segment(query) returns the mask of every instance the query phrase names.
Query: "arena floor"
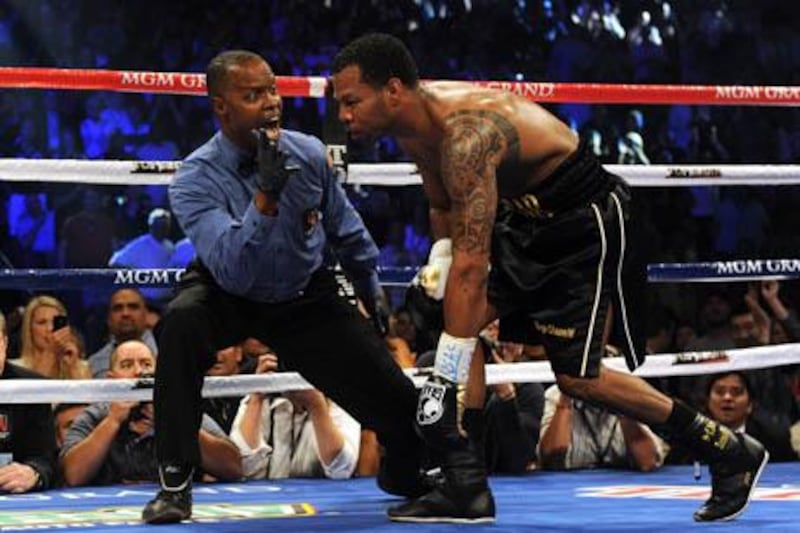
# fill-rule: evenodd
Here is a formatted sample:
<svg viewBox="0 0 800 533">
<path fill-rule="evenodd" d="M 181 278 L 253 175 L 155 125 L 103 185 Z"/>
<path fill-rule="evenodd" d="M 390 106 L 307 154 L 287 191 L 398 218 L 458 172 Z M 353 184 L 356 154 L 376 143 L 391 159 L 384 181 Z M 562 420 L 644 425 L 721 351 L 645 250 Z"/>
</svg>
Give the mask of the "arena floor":
<svg viewBox="0 0 800 533">
<path fill-rule="evenodd" d="M 385 508 L 399 501 L 386 496 L 375 487 L 374 479 L 356 479 L 343 481 L 305 480 L 199 485 L 195 487 L 195 519 L 180 525 L 158 526 L 158 533 L 178 531 L 316 531 L 421 531 L 425 530 L 446 531 L 467 528 L 471 531 L 590 531 L 597 532 L 642 531 L 683 531 L 690 528 L 712 531 L 747 530 L 797 531 L 800 508 L 800 466 L 796 463 L 770 464 L 764 473 L 758 490 L 746 513 L 733 523 L 697 524 L 691 518 L 692 512 L 708 494 L 708 473 L 698 482 L 694 481 L 690 467 L 669 467 L 653 474 L 633 474 L 628 472 L 605 470 L 565 473 L 535 472 L 523 477 L 493 477 L 491 481 L 498 508 L 498 519 L 494 525 L 457 526 L 390 523 L 385 516 Z M 98 488 L 67 489 L 27 495 L 0 495 L 0 531 L 63 530 L 92 532 L 154 529 L 138 522 L 142 506 L 155 492 L 153 485 L 128 485 Z"/>
</svg>

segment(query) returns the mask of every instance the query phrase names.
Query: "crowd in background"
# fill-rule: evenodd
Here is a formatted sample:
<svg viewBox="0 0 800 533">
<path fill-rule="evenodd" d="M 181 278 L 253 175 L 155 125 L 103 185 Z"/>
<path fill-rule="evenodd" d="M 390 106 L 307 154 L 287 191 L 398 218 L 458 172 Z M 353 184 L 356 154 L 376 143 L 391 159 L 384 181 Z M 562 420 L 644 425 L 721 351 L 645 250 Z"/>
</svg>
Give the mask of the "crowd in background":
<svg viewBox="0 0 800 533">
<path fill-rule="evenodd" d="M 326 76 L 338 46 L 369 30 L 391 32 L 405 41 L 417 57 L 422 78 L 575 82 L 770 85 L 798 85 L 800 70 L 800 22 L 791 3 L 774 0 L 513 0 L 406 0 L 397 2 L 328 0 L 222 1 L 193 3 L 138 2 L 129 6 L 92 2 L 20 1 L 0 2 L 0 65 L 127 70 L 202 72 L 209 59 L 224 48 L 248 48 L 266 56 L 278 76 Z M 185 247 L 179 227 L 171 223 L 164 186 L 84 186 L 1 182 L 0 187 L 0 262 L 3 268 L 176 267 L 186 265 Z M 5 89 L 0 94 L 0 156 L 26 158 L 180 160 L 214 132 L 206 98 L 94 91 L 37 91 Z M 800 107 L 639 106 L 562 104 L 548 107 L 572 127 L 605 163 L 639 164 L 720 163 L 797 163 L 800 159 Z M 795 186 L 638 188 L 648 263 L 721 259 L 795 257 L 800 249 L 800 188 Z M 650 350 L 659 353 L 693 349 L 720 349 L 800 341 L 795 310 L 800 303 L 800 289 L 793 281 L 776 285 L 660 285 L 650 290 Z M 89 355 L 112 350 L 114 337 L 129 337 L 113 319 L 113 295 L 97 288 L 83 291 L 55 291 L 45 296 L 24 291 L 0 290 L 0 308 L 6 315 L 10 334 L 9 358 L 19 357 L 30 368 L 51 377 L 103 377 L 109 366 L 93 368 L 84 362 Z M 417 187 L 366 187 L 348 187 L 348 192 L 380 247 L 382 266 L 419 266 L 425 262 L 430 245 L 425 197 Z M 744 410 L 783 436 L 800 415 L 800 381 L 796 367 L 727 378 L 720 397 L 716 381 L 664 380 L 657 384 L 710 411 L 731 412 L 713 404 L 714 398 L 748 397 Z M 493 390 L 496 431 L 522 427 L 537 437 L 510 460 L 502 441 L 489 448 L 496 465 L 514 463 L 517 470 L 535 462 L 541 421 L 547 465 L 583 464 L 574 449 L 569 458 L 556 436 L 544 434 L 563 398 L 527 386 Z M 392 349 L 408 365 L 429 350 L 430 328 L 400 292 L 395 290 Z M 330 109 L 324 100 L 289 98 L 284 100 L 284 126 L 326 137 Z M 349 161 L 401 161 L 403 156 L 395 145 L 383 138 L 370 146 L 348 146 Z M 145 291 L 148 319 L 134 334 L 155 350 L 150 331 L 168 294 Z M 604 413 L 590 413 L 581 420 L 605 425 L 609 448 L 625 442 L 624 430 L 636 430 Z M 487 335 L 500 363 L 527 356 Z M 638 463 L 642 470 L 659 466 L 666 454 L 654 440 L 657 459 Z M 69 326 L 52 333 L 53 318 L 68 314 Z M 509 413 L 502 405 L 511 398 L 526 409 Z M 36 308 L 50 309 L 37 323 Z M 592 406 L 571 405 L 576 414 Z"/>
</svg>

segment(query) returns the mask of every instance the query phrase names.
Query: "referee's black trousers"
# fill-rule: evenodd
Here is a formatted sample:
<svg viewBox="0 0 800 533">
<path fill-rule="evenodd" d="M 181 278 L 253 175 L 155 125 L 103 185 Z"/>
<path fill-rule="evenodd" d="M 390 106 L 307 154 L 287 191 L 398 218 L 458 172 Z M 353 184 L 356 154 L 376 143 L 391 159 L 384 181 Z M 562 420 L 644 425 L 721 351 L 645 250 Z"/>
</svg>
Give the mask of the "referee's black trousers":
<svg viewBox="0 0 800 533">
<path fill-rule="evenodd" d="M 180 281 L 177 294 L 167 307 L 155 330 L 159 353 L 156 369 L 154 397 L 157 456 L 159 464 L 200 466 L 198 434 L 201 418 L 201 390 L 205 373 L 216 361 L 216 351 L 236 344 L 248 337 L 257 338 L 273 349 L 284 367 L 297 372 L 352 415 L 366 428 L 375 430 L 388 456 L 408 458 L 409 466 L 418 465 L 415 458 L 422 455 L 422 443 L 414 429 L 417 394 L 413 385 L 394 361 L 384 342 L 357 309 L 338 293 L 338 285 L 332 273 L 323 268 L 315 273 L 303 294 L 296 299 L 280 303 L 259 303 L 224 292 L 201 264 L 192 264 Z"/>
</svg>

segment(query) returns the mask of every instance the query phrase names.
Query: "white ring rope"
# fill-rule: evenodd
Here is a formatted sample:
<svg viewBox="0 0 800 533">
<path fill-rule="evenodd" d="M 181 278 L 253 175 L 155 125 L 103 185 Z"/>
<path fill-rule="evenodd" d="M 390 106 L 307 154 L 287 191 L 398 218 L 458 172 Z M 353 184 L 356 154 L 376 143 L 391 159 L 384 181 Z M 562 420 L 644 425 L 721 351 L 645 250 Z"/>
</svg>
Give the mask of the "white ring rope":
<svg viewBox="0 0 800 533">
<path fill-rule="evenodd" d="M 800 343 L 719 351 L 650 355 L 634 373 L 643 378 L 713 374 L 728 371 L 776 367 L 800 363 Z M 148 401 L 152 399 L 152 378 L 140 380 L 132 379 L 59 380 L 0 380 L 0 392 L 4 403 L 54 403 L 61 402 L 78 403 L 108 401 Z M 269 374 L 207 377 L 202 390 L 203 397 L 241 396 L 252 392 L 273 393 L 311 388 L 310 384 L 294 371 Z M 502 383 L 553 382 L 555 378 L 548 361 L 486 365 L 486 385 Z M 405 372 L 417 387 L 421 387 L 429 369 L 410 369 Z M 623 357 L 602 359 L 605 365 L 615 370 L 628 372 Z"/>
<path fill-rule="evenodd" d="M 180 161 L 131 161 L 1 158 L 0 163 L 0 181 L 75 183 L 114 185 L 165 185 L 170 182 L 175 171 L 180 165 Z M 607 170 L 622 177 L 632 186 L 639 187 L 696 186 L 721 185 L 785 185 L 800 184 L 800 165 L 603 165 Z M 394 186 L 417 185 L 422 183 L 415 164 L 409 163 L 353 163 L 348 166 L 344 182 L 349 184 Z"/>
<path fill-rule="evenodd" d="M 800 184 L 800 165 L 621 165 L 610 164 L 602 166 L 608 171 L 621 177 L 633 187 L 660 187 L 706 185 L 779 185 Z M 416 185 L 422 182 L 413 163 L 385 163 L 383 164 L 352 164 L 348 166 L 346 183 L 370 185 Z"/>
</svg>

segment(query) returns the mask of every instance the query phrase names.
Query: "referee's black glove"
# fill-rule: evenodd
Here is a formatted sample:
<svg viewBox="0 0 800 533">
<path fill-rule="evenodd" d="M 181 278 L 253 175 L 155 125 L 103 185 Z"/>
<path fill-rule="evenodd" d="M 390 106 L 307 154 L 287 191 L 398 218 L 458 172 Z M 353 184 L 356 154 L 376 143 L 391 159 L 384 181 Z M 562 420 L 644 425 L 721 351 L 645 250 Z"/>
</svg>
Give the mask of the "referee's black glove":
<svg viewBox="0 0 800 533">
<path fill-rule="evenodd" d="M 385 293 L 381 291 L 371 299 L 362 301 L 363 304 L 373 326 L 380 336 L 384 337 L 388 334 L 389 328 L 389 322 L 391 311 Z"/>
<path fill-rule="evenodd" d="M 287 165 L 288 154 L 278 149 L 277 139 L 271 139 L 265 130 L 256 130 L 257 144 L 257 155 L 256 159 L 257 165 L 256 185 L 269 199 L 276 203 L 279 201 L 280 195 L 292 173 L 298 171 L 300 167 Z"/>
<path fill-rule="evenodd" d="M 375 304 L 373 309 L 369 309 L 369 317 L 372 322 L 372 325 L 381 337 L 385 337 L 389 332 L 389 315 L 393 314 L 389 307 L 389 303 L 386 301 L 386 297 L 382 292 L 380 296 L 375 298 Z"/>
</svg>

